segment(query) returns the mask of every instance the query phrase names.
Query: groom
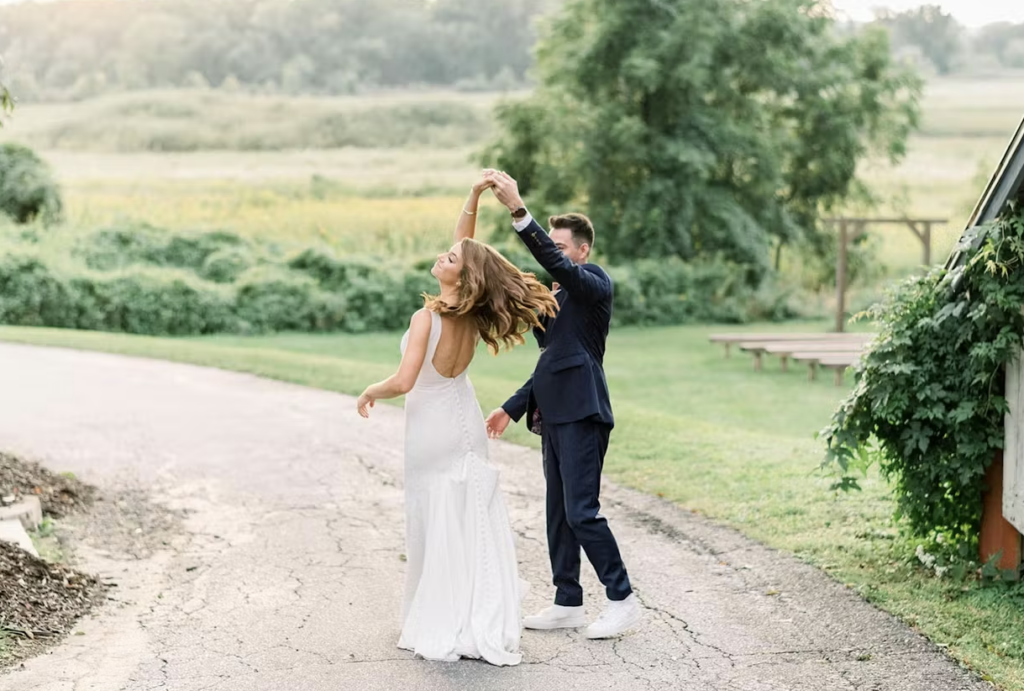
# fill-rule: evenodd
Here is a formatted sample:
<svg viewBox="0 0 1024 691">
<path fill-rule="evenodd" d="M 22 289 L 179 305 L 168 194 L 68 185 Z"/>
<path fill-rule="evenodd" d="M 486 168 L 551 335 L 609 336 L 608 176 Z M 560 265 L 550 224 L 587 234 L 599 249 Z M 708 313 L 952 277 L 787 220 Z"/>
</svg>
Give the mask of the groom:
<svg viewBox="0 0 1024 691">
<path fill-rule="evenodd" d="M 519 421 L 525 413 L 532 430 L 541 427 L 546 493 L 548 546 L 556 592 L 554 605 L 533 616 L 525 617 L 524 626 L 530 629 L 576 628 L 584 625 L 583 592 L 579 582 L 582 547 L 605 588 L 608 602 L 600 615 L 585 631 L 586 638 L 612 638 L 639 624 L 642 611 L 632 590 L 618 547 L 605 518 L 600 515 L 599 491 L 602 467 L 614 421 L 602 365 L 611 316 L 613 295 L 611 279 L 600 267 L 587 263 L 594 240 L 594 229 L 586 215 L 572 213 L 550 218 L 550 234 L 533 220 L 521 199 L 516 181 L 503 172 L 488 170 L 484 174 L 498 200 L 510 210 L 514 227 L 532 254 L 556 281 L 555 296 L 560 308 L 556 317 L 544 320 L 545 330 L 535 331 L 542 352 L 533 374 L 523 387 L 486 419 L 489 436 L 499 438 L 512 419 Z"/>
</svg>

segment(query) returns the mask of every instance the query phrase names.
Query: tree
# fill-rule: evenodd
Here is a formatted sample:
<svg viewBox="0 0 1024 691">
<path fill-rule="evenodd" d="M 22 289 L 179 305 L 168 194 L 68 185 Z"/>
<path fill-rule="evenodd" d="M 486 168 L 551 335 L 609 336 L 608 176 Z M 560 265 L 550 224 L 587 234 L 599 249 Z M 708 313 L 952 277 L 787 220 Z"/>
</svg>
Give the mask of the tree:
<svg viewBox="0 0 1024 691">
<path fill-rule="evenodd" d="M 14 98 L 10 94 L 10 90 L 7 89 L 7 85 L 0 81 L 0 127 L 3 127 L 3 116 L 14 110 Z"/>
<path fill-rule="evenodd" d="M 515 175 L 535 212 L 584 208 L 597 226 L 600 246 L 616 258 L 679 256 L 687 260 L 715 254 L 750 267 L 749 280 L 754 284 L 767 272 L 770 243 L 821 237 L 815 230 L 820 218 L 854 190 L 857 162 L 875 150 L 895 160 L 904 154 L 906 137 L 917 122 L 920 79 L 891 61 L 886 35 L 879 29 L 841 38 L 814 0 L 571 0 L 547 28 L 538 47 L 537 69 L 541 85 L 531 98 L 501 105 L 497 113 L 501 134 L 480 158 Z"/>
<path fill-rule="evenodd" d="M 60 219 L 63 206 L 59 187 L 49 167 L 34 151 L 22 145 L 11 143 L 0 144 L 0 213 L 8 216 L 18 223 L 29 223 L 36 220 L 52 222 Z"/>
<path fill-rule="evenodd" d="M 285 91 L 300 89 L 305 93 L 348 92 L 357 86 L 398 87 L 414 85 L 453 85 L 463 81 L 487 83 L 509 73 L 520 83 L 530 63 L 535 36 L 533 20 L 561 0 L 215 0 L 176 0 L 172 2 L 125 2 L 110 0 L 4 3 L 0 0 L 0 50 L 18 56 L 18 77 L 42 84 L 44 98 L 63 98 L 74 90 L 79 74 L 102 75 L 112 90 L 184 85 L 200 75 L 210 84 L 219 84 L 232 75 L 245 87 L 273 85 Z"/>
<path fill-rule="evenodd" d="M 13 110 L 13 99 L 7 87 L 2 83 L 0 83 L 0 115 L 7 113 Z M 0 127 L 3 127 L 3 121 L 0 117 Z"/>
<path fill-rule="evenodd" d="M 955 60 L 961 51 L 963 29 L 951 15 L 942 11 L 939 5 L 925 5 L 900 13 L 883 12 L 878 20 L 891 31 L 893 44 L 896 49 L 908 46 L 918 47 L 924 56 L 932 63 L 940 74 L 949 74 L 953 69 Z"/>
<path fill-rule="evenodd" d="M 0 79 L 0 127 L 3 127 L 3 116 L 13 110 L 14 100 L 8 88 L 4 82 Z M 0 78 L 2 78 L 3 60 L 2 56 L 0 56 Z"/>
<path fill-rule="evenodd" d="M 1003 66 L 1012 67 L 1020 67 L 1023 63 L 1021 46 L 1024 39 L 1024 23 L 999 22 L 984 26 L 977 33 L 972 43 L 974 51 L 980 54 L 987 54 L 994 55 Z"/>
</svg>

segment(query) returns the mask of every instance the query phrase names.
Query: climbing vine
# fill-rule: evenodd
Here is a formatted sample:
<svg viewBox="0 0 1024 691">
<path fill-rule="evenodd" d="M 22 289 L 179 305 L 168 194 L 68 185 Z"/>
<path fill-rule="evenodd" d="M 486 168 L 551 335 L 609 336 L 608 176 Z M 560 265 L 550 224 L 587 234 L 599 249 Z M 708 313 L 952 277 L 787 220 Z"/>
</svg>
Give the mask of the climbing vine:
<svg viewBox="0 0 1024 691">
<path fill-rule="evenodd" d="M 986 468 L 1003 444 L 1003 425 L 1007 404 L 1004 394 L 1003 366 L 1016 356 L 1024 334 L 1024 209 L 1014 203 L 997 222 L 977 229 L 956 248 L 967 253 L 965 263 L 951 270 L 939 269 L 903 282 L 881 303 L 861 315 L 879 323 L 879 334 L 856 368 L 854 391 L 836 410 L 831 421 L 820 433 L 828 445 L 822 469 L 836 475 L 835 489 L 859 489 L 858 479 L 875 462 L 893 487 L 899 516 L 912 534 L 920 536 L 943 536 L 945 544 L 963 554 L 977 546 Z"/>
</svg>

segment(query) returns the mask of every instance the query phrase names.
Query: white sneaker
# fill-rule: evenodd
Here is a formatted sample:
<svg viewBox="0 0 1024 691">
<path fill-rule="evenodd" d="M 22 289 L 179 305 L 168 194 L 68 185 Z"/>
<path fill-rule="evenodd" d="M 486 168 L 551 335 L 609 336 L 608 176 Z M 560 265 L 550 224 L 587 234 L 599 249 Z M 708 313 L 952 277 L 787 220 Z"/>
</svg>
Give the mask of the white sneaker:
<svg viewBox="0 0 1024 691">
<path fill-rule="evenodd" d="M 642 611 L 635 594 L 631 593 L 627 598 L 621 601 L 609 601 L 598 617 L 584 632 L 585 637 L 591 639 L 601 639 L 615 637 L 636 626 L 642 620 Z"/>
<path fill-rule="evenodd" d="M 524 617 L 524 627 L 528 629 L 541 630 L 550 630 L 564 628 L 577 628 L 585 625 L 586 620 L 583 606 L 562 606 L 554 604 L 535 615 Z"/>
</svg>

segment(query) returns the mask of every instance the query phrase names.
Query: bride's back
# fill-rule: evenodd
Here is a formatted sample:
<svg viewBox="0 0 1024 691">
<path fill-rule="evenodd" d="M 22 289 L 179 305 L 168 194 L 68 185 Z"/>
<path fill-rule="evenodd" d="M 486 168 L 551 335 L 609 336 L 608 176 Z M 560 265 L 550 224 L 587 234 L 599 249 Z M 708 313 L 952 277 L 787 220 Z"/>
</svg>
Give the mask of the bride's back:
<svg viewBox="0 0 1024 691">
<path fill-rule="evenodd" d="M 478 340 L 478 331 L 473 319 L 464 317 L 447 317 L 441 316 L 441 333 L 432 360 L 433 367 L 440 375 L 449 378 L 454 378 L 465 372 L 474 357 Z"/>
</svg>

